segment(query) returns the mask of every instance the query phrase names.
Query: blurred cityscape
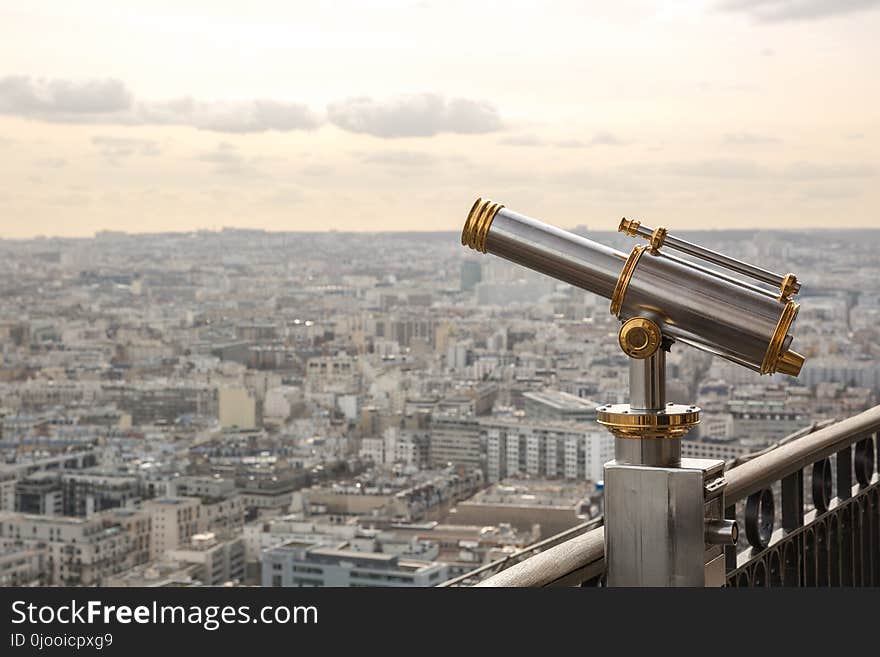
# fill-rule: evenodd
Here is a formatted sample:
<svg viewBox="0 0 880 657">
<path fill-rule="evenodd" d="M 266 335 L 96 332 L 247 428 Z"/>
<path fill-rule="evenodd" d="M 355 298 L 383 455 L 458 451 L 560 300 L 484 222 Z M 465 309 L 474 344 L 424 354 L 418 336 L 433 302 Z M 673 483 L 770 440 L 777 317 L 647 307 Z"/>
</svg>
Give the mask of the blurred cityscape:
<svg viewBox="0 0 880 657">
<path fill-rule="evenodd" d="M 616 342 L 618 324 L 604 299 L 461 247 L 457 233 L 283 233 L 226 229 L 190 233 L 134 234 L 103 232 L 90 239 L 0 240 L 0 585 L 133 586 L 259 585 L 264 586 L 433 586 L 602 514 L 602 465 L 613 457 L 613 437 L 595 423 L 595 406 L 626 401 L 628 365 Z M 684 440 L 683 455 L 730 460 L 752 453 L 815 421 L 851 415 L 880 402 L 880 230 L 800 232 L 705 231 L 683 237 L 782 273 L 794 271 L 803 283 L 793 348 L 808 358 L 800 378 L 760 375 L 677 344 L 668 357 L 667 398 L 702 406 L 703 423 Z M 627 252 L 635 244 L 620 234 L 574 230 Z"/>
</svg>

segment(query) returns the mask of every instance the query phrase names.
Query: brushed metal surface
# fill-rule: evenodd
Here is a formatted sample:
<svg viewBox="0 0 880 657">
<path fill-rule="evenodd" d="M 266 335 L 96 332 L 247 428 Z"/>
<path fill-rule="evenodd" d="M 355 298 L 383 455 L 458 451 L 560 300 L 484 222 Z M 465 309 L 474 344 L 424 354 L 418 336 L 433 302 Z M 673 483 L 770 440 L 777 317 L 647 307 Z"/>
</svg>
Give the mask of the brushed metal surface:
<svg viewBox="0 0 880 657">
<path fill-rule="evenodd" d="M 534 270 L 610 299 L 627 255 L 593 241 L 543 223 L 512 211 L 503 207 L 495 216 L 488 235 L 486 246 L 488 252 Z"/>
</svg>

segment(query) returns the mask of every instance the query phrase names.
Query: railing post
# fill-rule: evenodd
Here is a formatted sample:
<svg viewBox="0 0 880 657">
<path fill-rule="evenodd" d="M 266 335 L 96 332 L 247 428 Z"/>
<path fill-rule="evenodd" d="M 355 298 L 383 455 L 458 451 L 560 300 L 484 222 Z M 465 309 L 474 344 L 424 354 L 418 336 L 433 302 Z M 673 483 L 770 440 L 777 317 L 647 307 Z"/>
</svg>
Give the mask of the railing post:
<svg viewBox="0 0 880 657">
<path fill-rule="evenodd" d="M 737 545 L 726 545 L 724 549 L 725 555 L 725 568 L 728 573 L 736 569 L 737 565 Z M 725 519 L 736 521 L 737 516 L 736 511 L 736 503 L 725 507 L 724 515 Z"/>
<path fill-rule="evenodd" d="M 853 478 L 852 475 L 852 449 L 850 445 L 837 452 L 837 497 L 842 501 L 850 499 L 852 495 Z"/>
<path fill-rule="evenodd" d="M 853 528 L 852 505 L 842 507 L 839 511 L 839 524 L 840 586 L 852 586 L 854 581 L 853 538 Z M 837 482 L 837 497 L 841 503 L 851 499 L 853 482 L 852 470 L 852 446 L 847 446 L 837 452 L 836 458 Z"/>
<path fill-rule="evenodd" d="M 791 532 L 803 526 L 804 506 L 804 500 L 803 469 L 782 479 L 781 491 L 782 497 L 782 526 L 786 532 Z"/>
<path fill-rule="evenodd" d="M 788 534 L 802 527 L 804 523 L 804 481 L 803 470 L 798 470 L 797 472 L 782 479 L 781 486 L 782 508 L 782 522 L 783 528 Z M 801 586 L 805 578 L 804 565 L 804 536 L 797 537 L 798 547 L 795 559 L 797 563 L 792 565 L 787 563 L 783 566 L 787 569 L 793 568 L 797 575 L 797 585 Z"/>
</svg>

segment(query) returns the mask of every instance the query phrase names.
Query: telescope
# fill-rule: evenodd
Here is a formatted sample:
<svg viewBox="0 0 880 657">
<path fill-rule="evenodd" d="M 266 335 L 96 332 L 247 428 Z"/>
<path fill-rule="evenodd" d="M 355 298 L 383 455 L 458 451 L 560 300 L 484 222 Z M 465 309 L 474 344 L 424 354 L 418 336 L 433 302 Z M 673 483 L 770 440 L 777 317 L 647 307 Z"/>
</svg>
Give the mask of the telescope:
<svg viewBox="0 0 880 657">
<path fill-rule="evenodd" d="M 498 203 L 478 198 L 471 208 L 461 234 L 461 243 L 481 253 L 494 255 L 609 299 L 611 314 L 621 321 L 617 342 L 630 361 L 629 404 L 606 404 L 597 408 L 597 420 L 615 435 L 615 459 L 604 466 L 607 584 L 617 586 L 722 585 L 724 574 L 724 546 L 736 543 L 737 523 L 723 515 L 723 461 L 681 458 L 681 437 L 700 422 L 700 410 L 695 404 L 667 402 L 665 391 L 665 354 L 676 341 L 713 354 L 763 375 L 779 373 L 797 377 L 806 359 L 791 349 L 792 328 L 800 306 L 791 299 L 800 292 L 800 283 L 793 273 L 781 275 L 671 235 L 665 227 L 650 228 L 635 220 L 622 218 L 617 230 L 647 243 L 636 245 L 629 254 L 515 212 Z"/>
</svg>

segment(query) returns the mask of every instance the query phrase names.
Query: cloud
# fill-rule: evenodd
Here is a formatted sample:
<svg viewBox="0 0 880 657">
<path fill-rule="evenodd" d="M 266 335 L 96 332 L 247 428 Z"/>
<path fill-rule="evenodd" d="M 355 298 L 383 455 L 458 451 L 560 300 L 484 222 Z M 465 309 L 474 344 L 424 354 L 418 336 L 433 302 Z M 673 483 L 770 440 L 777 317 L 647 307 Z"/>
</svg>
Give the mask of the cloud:
<svg viewBox="0 0 880 657">
<path fill-rule="evenodd" d="M 270 193 L 262 197 L 261 201 L 266 204 L 276 206 L 286 206 L 303 202 L 306 198 L 300 190 L 292 186 L 288 185 L 277 187 Z"/>
<path fill-rule="evenodd" d="M 0 77 L 0 114 L 10 115 L 53 122 L 116 125 L 178 125 L 219 132 L 248 133 L 270 131 L 312 130 L 319 127 L 323 120 L 304 104 L 262 99 L 233 102 L 216 101 L 208 102 L 186 97 L 162 101 L 139 101 L 120 80 L 104 79 L 77 81 L 58 79 L 48 80 L 23 76 Z"/>
<path fill-rule="evenodd" d="M 746 13 L 758 22 L 778 22 L 817 19 L 852 13 L 880 7 L 880 0 L 722 0 L 718 5 L 719 9 L 725 11 Z"/>
<path fill-rule="evenodd" d="M 502 128 L 501 119 L 495 107 L 485 102 L 461 98 L 446 99 L 438 94 L 426 93 L 415 95 L 403 96 L 388 100 L 380 101 L 365 97 L 353 98 L 330 104 L 327 109 L 328 118 L 331 123 L 340 128 L 351 132 L 367 134 L 382 138 L 427 137 L 442 133 L 477 134 L 493 132 Z"/>
<path fill-rule="evenodd" d="M 314 177 L 322 177 L 331 175 L 334 171 L 333 167 L 323 164 L 311 164 L 303 166 L 300 170 L 300 173 L 305 176 Z"/>
<path fill-rule="evenodd" d="M 629 170 L 643 175 L 648 174 L 672 175 L 688 177 L 740 180 L 762 180 L 789 183 L 842 180 L 872 177 L 877 174 L 877 169 L 870 164 L 858 163 L 837 164 L 804 162 L 800 161 L 777 167 L 764 167 L 752 160 L 731 158 L 670 162 L 660 165 L 632 166 Z"/>
<path fill-rule="evenodd" d="M 843 165 L 825 164 L 818 164 L 807 162 L 796 162 L 785 168 L 780 174 L 787 179 L 794 181 L 810 181 L 833 180 L 872 177 L 878 172 L 875 167 L 865 164 L 847 164 Z"/>
<path fill-rule="evenodd" d="M 590 143 L 592 146 L 601 145 L 622 145 L 626 143 L 618 137 L 610 132 L 603 131 L 595 134 Z"/>
<path fill-rule="evenodd" d="M 525 134 L 523 135 L 515 135 L 506 137 L 499 140 L 498 143 L 502 145 L 525 147 L 541 147 L 545 145 L 545 141 L 533 134 Z"/>
<path fill-rule="evenodd" d="M 675 162 L 669 164 L 663 169 L 667 172 L 682 176 L 736 179 L 754 179 L 766 173 L 754 162 L 749 160 L 729 159 L 714 159 L 689 162 Z"/>
<path fill-rule="evenodd" d="M 34 161 L 35 165 L 42 168 L 64 168 L 67 164 L 67 160 L 63 158 L 49 157 L 51 158 L 45 158 Z"/>
<path fill-rule="evenodd" d="M 133 100 L 132 94 L 121 81 L 113 79 L 98 79 L 79 81 L 57 79 L 49 80 L 24 76 L 7 76 L 0 79 L 0 113 L 27 117 L 51 119 L 55 117 L 95 114 L 101 115 L 130 110 Z"/>
<path fill-rule="evenodd" d="M 157 143 L 153 140 L 136 139 L 116 136 L 97 135 L 92 137 L 91 142 L 99 151 L 101 155 L 109 160 L 116 160 L 136 155 L 147 156 L 157 156 L 160 152 Z"/>
<path fill-rule="evenodd" d="M 740 133 L 730 133 L 726 134 L 724 139 L 725 143 L 732 145 L 759 145 L 780 143 L 780 139 L 770 136 L 745 132 Z"/>
<path fill-rule="evenodd" d="M 575 139 L 568 139 L 555 142 L 554 145 L 560 148 L 583 148 L 587 146 L 587 144 L 579 140 Z"/>
<path fill-rule="evenodd" d="M 166 101 L 137 103 L 134 121 L 146 124 L 173 125 L 187 125 L 204 130 L 233 133 L 252 133 L 270 131 L 314 130 L 321 125 L 321 119 L 304 104 L 282 102 L 270 100 L 258 100 L 239 102 L 204 102 L 187 97 Z"/>
<path fill-rule="evenodd" d="M 257 165 L 261 158 L 247 158 L 233 145 L 227 142 L 219 142 L 214 150 L 201 153 L 194 159 L 213 165 L 213 171 L 218 174 L 243 178 L 261 178 L 266 176 Z"/>
<path fill-rule="evenodd" d="M 414 151 L 405 151 L 398 150 L 394 151 L 379 151 L 361 155 L 361 161 L 368 164 L 377 164 L 381 165 L 406 168 L 431 166 L 437 162 L 437 158 L 427 153 Z"/>
<path fill-rule="evenodd" d="M 76 80 L 35 78 L 27 76 L 0 77 L 0 114 L 52 122 L 105 125 L 164 125 L 187 126 L 202 130 L 227 133 L 254 133 L 272 131 L 315 130 L 324 123 L 325 118 L 303 103 L 264 99 L 233 101 L 208 101 L 187 97 L 164 100 L 141 100 L 119 79 Z M 342 130 L 385 138 L 431 136 L 443 133 L 479 134 L 497 131 L 503 126 L 497 109 L 489 103 L 463 98 L 447 98 L 437 93 L 423 93 L 381 101 L 368 98 L 353 98 L 330 104 L 327 109 L 328 120 Z"/>
</svg>

